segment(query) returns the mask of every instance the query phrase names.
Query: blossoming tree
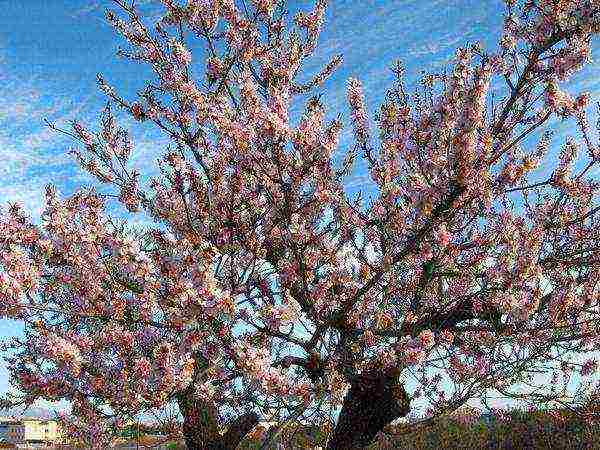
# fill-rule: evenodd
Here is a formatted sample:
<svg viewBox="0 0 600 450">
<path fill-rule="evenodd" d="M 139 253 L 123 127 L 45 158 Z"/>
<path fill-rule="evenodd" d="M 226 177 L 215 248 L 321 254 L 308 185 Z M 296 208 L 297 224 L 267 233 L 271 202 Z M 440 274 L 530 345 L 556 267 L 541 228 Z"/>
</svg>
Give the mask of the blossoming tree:
<svg viewBox="0 0 600 450">
<path fill-rule="evenodd" d="M 116 197 L 133 215 L 148 215 L 157 225 L 135 237 L 104 208 L 111 197 L 86 188 L 62 199 L 49 185 L 43 222 L 36 226 L 15 204 L 4 210 L 0 223 L 0 307 L 3 316 L 24 321 L 26 335 L 3 346 L 18 394 L 5 395 L 4 404 L 29 404 L 39 398 L 72 401 L 73 415 L 63 418 L 66 427 L 95 448 L 105 447 L 127 417 L 175 402 L 183 417 L 182 429 L 188 449 L 233 449 L 268 411 L 276 424 L 295 419 L 322 423 L 333 417 L 329 450 L 365 447 L 392 421 L 407 414 L 418 397 L 428 400 L 427 416 L 439 415 L 495 390 L 509 397 L 517 383 L 530 383 L 527 399 L 551 399 L 564 394 L 554 389 L 576 372 L 592 375 L 596 363 L 574 359 L 600 346 L 598 185 L 593 175 L 600 159 L 600 147 L 586 120 L 587 93 L 571 97 L 561 86 L 590 60 L 590 40 L 600 29 L 600 0 L 509 0 L 499 47 L 486 52 L 479 45 L 459 49 L 449 74 L 427 74 L 417 96 L 406 95 L 399 64 L 396 79 L 375 118 L 379 137 L 372 136 L 360 81 L 348 79 L 347 94 L 355 140 L 339 169 L 331 161 L 338 148 L 342 120 L 328 120 L 321 97 L 306 95 L 329 77 L 342 60 L 338 56 L 310 79 L 300 82 L 302 63 L 315 52 L 328 1 L 317 0 L 313 9 L 287 20 L 284 2 L 269 0 L 161 0 L 163 14 L 154 21 L 143 17 L 133 1 L 114 0 L 118 11 L 106 13 L 109 21 L 130 45 L 121 55 L 136 63 L 149 65 L 156 76 L 134 100 L 127 100 L 99 76 L 100 86 L 112 102 L 138 121 L 157 128 L 172 142 L 159 161 L 160 173 L 145 187 L 128 159 L 135 145 L 107 107 L 98 131 L 76 122 L 70 132 L 82 145 L 73 155 L 84 169 L 115 189 Z M 343 183 L 357 157 L 362 157 L 378 193 L 369 205 L 345 195 Z M 568 138 L 558 157 L 547 154 L 552 134 L 539 132 L 554 116 L 571 120 L 579 139 Z M 297 101 L 306 102 L 299 123 L 292 123 L 288 112 Z M 556 382 L 535 387 L 534 372 L 551 375 Z"/>
</svg>

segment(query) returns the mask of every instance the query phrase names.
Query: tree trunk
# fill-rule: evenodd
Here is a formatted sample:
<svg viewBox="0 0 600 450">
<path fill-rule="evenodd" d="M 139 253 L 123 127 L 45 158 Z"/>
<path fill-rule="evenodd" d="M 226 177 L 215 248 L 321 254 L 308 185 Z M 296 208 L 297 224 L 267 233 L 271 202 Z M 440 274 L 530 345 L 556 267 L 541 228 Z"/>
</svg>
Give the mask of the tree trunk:
<svg viewBox="0 0 600 450">
<path fill-rule="evenodd" d="M 183 426 L 183 434 L 187 450 L 234 450 L 247 433 L 251 431 L 258 423 L 258 416 L 254 413 L 247 413 L 240 416 L 229 425 L 225 433 L 221 434 L 218 414 L 214 404 L 208 404 L 192 397 L 189 391 L 178 396 L 178 405 L 184 419 Z"/>
<path fill-rule="evenodd" d="M 404 388 L 398 379 L 398 371 L 392 369 L 387 371 L 371 370 L 358 376 L 352 382 L 344 400 L 338 421 L 326 450 L 359 450 L 372 443 L 378 432 L 382 431 L 384 427 L 396 419 L 405 416 L 409 410 L 409 398 Z"/>
<path fill-rule="evenodd" d="M 245 436 L 258 424 L 259 418 L 257 414 L 253 412 L 249 412 L 238 417 L 234 422 L 230 424 L 225 434 L 221 438 L 222 446 L 218 448 L 221 450 L 234 450 Z"/>
</svg>

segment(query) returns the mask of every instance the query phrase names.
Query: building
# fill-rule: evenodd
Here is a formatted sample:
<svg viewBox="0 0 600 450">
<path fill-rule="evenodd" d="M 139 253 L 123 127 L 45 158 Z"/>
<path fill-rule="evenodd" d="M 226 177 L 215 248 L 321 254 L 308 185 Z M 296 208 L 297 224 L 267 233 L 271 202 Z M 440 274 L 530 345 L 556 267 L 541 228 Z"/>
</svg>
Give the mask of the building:
<svg viewBox="0 0 600 450">
<path fill-rule="evenodd" d="M 56 421 L 50 420 L 33 419 L 25 419 L 22 421 L 24 425 L 24 435 L 26 443 L 53 443 L 57 441 L 59 437 L 58 425 Z"/>
<path fill-rule="evenodd" d="M 0 443 L 4 442 L 8 442 L 8 435 L 9 425 L 4 422 L 0 422 Z"/>
<path fill-rule="evenodd" d="M 18 420 L 6 420 L 1 422 L 2 429 L 5 442 L 13 444 L 20 443 L 24 441 L 24 425 Z"/>
<path fill-rule="evenodd" d="M 35 418 L 25 418 L 0 419 L 0 442 L 12 444 L 27 445 L 31 447 L 44 447 L 58 442 L 60 438 L 60 432 L 57 422 L 53 420 L 47 420 Z"/>
</svg>

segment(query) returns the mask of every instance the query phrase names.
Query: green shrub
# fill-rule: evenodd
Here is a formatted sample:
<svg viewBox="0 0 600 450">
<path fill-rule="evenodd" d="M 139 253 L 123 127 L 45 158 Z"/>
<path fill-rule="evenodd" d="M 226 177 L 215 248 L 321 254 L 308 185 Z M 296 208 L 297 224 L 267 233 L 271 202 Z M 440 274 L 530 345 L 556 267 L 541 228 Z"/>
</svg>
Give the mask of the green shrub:
<svg viewBox="0 0 600 450">
<path fill-rule="evenodd" d="M 600 449 L 600 420 L 592 421 L 584 419 L 573 413 L 566 411 L 557 411 L 552 414 L 546 411 L 529 411 L 512 410 L 506 421 L 493 419 L 489 425 L 480 420 L 465 425 L 459 418 L 444 417 L 425 428 L 418 431 L 410 432 L 412 424 L 401 424 L 393 427 L 389 435 L 381 437 L 377 443 L 369 447 L 369 450 L 390 450 L 394 449 L 421 450 L 446 449 L 451 450 L 466 449 L 464 450 L 483 449 L 497 450 L 558 449 L 583 450 Z"/>
</svg>

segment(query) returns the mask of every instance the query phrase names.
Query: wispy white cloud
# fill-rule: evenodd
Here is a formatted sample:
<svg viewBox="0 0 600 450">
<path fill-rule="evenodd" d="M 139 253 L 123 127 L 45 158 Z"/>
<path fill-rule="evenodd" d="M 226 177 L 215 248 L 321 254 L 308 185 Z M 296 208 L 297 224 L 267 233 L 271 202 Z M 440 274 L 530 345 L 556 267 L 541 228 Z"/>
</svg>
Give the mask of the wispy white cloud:
<svg viewBox="0 0 600 450">
<path fill-rule="evenodd" d="M 87 2 L 86 5 L 85 5 L 80 8 L 75 10 L 71 13 L 71 17 L 78 17 L 83 16 L 92 12 L 96 11 L 101 8 L 103 2 L 99 1 L 90 1 L 92 2 Z"/>
<path fill-rule="evenodd" d="M 115 4 L 108 0 L 96 0 L 92 1 L 88 1 L 85 5 L 78 9 L 76 9 L 70 13 L 70 17 L 75 18 L 80 18 L 91 14 L 96 12 L 105 10 L 107 8 L 114 8 Z M 135 3 L 136 7 L 148 5 L 152 3 L 157 3 L 153 0 L 137 0 Z"/>
<path fill-rule="evenodd" d="M 463 44 L 466 38 L 470 33 L 459 33 L 458 34 L 450 33 L 423 44 L 412 46 L 408 51 L 408 55 L 415 57 L 438 54 L 449 47 L 452 47 L 458 44 Z"/>
<path fill-rule="evenodd" d="M 20 76 L 5 62 L 0 64 L 0 105 L 0 203 L 15 202 L 21 203 L 27 212 L 34 217 L 39 216 L 42 207 L 44 186 L 53 181 L 65 182 L 72 178 L 72 165 L 66 151 L 67 146 L 66 137 L 44 125 L 43 118 L 48 117 L 60 124 L 64 124 L 76 117 L 85 114 L 92 96 L 88 96 L 75 102 L 67 98 L 49 99 L 43 95 L 43 90 L 36 79 Z M 0 62 L 4 55 L 0 46 Z"/>
</svg>

